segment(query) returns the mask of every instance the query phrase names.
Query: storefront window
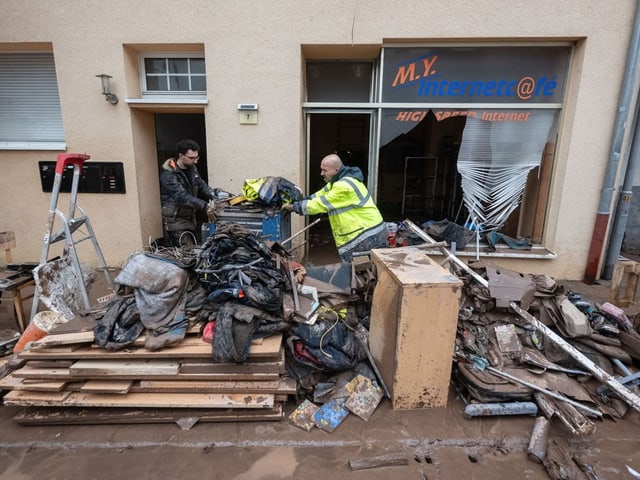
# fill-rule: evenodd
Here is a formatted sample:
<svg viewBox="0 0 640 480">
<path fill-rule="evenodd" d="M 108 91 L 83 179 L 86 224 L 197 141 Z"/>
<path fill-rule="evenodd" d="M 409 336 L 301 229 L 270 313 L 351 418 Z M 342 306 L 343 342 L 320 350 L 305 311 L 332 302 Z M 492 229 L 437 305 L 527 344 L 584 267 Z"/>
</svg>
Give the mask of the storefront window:
<svg viewBox="0 0 640 480">
<path fill-rule="evenodd" d="M 378 164 L 377 202 L 386 218 L 402 219 L 408 218 L 420 224 L 430 220 L 438 221 L 444 219 L 486 231 L 496 230 L 515 237 L 530 237 L 535 242 L 541 242 L 550 174 L 541 175 L 542 169 L 550 173 L 557 133 L 557 123 L 563 99 L 570 46 L 553 47 L 388 48 L 384 50 Z M 383 108 L 390 103 L 406 105 L 399 108 Z"/>
<path fill-rule="evenodd" d="M 372 62 L 335 61 L 311 61 L 306 64 L 307 113 L 315 113 L 330 108 L 335 120 L 324 132 L 335 132 L 334 138 L 327 133 L 322 144 L 339 146 L 345 130 L 340 119 L 345 115 L 359 113 L 349 104 L 357 101 L 363 114 L 369 108 L 372 121 L 371 148 L 361 160 L 371 166 L 373 183 L 369 186 L 386 221 L 410 219 L 419 224 L 446 219 L 481 230 L 496 231 L 515 237 L 530 237 L 533 243 L 542 243 L 560 114 L 562 110 L 572 46 L 554 45 L 429 47 L 385 46 L 379 58 Z M 375 78 L 379 82 L 374 89 L 370 83 Z M 359 145 L 365 145 L 363 134 Z"/>
</svg>

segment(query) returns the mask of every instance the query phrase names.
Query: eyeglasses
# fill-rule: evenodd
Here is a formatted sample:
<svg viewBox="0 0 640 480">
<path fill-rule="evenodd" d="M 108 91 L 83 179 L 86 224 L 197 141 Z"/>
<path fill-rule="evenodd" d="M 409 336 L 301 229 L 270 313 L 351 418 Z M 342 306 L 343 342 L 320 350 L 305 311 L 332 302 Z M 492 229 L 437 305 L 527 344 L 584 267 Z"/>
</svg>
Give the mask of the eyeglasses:
<svg viewBox="0 0 640 480">
<path fill-rule="evenodd" d="M 182 155 L 193 161 L 198 161 L 200 157 L 198 156 L 191 156 L 184 154 Z"/>
</svg>

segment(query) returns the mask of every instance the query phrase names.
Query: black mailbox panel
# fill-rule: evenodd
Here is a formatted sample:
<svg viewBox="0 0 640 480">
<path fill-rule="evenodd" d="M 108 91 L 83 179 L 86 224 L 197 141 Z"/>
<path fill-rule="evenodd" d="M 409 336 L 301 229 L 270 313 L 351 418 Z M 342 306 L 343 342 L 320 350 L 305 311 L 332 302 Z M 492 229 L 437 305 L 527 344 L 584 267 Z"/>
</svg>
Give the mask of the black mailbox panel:
<svg viewBox="0 0 640 480">
<path fill-rule="evenodd" d="M 78 193 L 126 193 L 123 162 L 94 162 L 88 161 L 83 164 L 82 172 L 80 176 L 78 188 Z M 56 162 L 48 161 L 39 161 L 39 168 L 40 176 L 43 192 L 52 192 L 55 175 Z M 73 179 L 73 165 L 68 165 L 62 175 L 61 192 L 70 192 Z"/>
</svg>

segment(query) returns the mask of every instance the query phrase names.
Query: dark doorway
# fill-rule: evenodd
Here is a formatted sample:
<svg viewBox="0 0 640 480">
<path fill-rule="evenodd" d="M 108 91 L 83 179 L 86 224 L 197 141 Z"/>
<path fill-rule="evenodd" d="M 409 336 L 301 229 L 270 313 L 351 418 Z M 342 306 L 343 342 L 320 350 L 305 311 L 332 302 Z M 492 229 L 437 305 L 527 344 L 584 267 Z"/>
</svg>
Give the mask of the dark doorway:
<svg viewBox="0 0 640 480">
<path fill-rule="evenodd" d="M 208 174 L 206 142 L 206 134 L 204 114 L 155 114 L 155 123 L 156 143 L 158 170 L 158 182 L 163 163 L 168 159 L 175 157 L 175 147 L 177 142 L 184 139 L 191 139 L 198 143 L 200 147 L 199 153 L 200 157 L 197 163 L 197 168 L 200 176 L 208 183 Z M 202 224 L 206 219 L 204 213 L 198 213 L 198 219 L 197 232 L 199 232 Z M 160 204 L 158 208 L 160 211 Z"/>
<path fill-rule="evenodd" d="M 175 155 L 175 146 L 178 141 L 185 139 L 191 139 L 197 142 L 201 149 L 199 153 L 201 158 L 198 161 L 197 166 L 200 176 L 208 181 L 207 155 L 206 148 L 206 135 L 204 114 L 155 114 L 156 145 L 158 158 L 157 157 L 159 172 L 164 162 Z"/>
<path fill-rule="evenodd" d="M 324 182 L 320 174 L 320 163 L 323 157 L 331 153 L 337 153 L 345 165 L 360 167 L 366 180 L 369 172 L 370 113 L 315 113 L 309 115 L 309 156 L 307 170 L 307 195 L 323 188 Z M 340 261 L 336 250 L 328 220 L 325 216 L 321 222 L 310 230 L 308 235 L 307 262 L 313 265 L 321 265 Z"/>
</svg>

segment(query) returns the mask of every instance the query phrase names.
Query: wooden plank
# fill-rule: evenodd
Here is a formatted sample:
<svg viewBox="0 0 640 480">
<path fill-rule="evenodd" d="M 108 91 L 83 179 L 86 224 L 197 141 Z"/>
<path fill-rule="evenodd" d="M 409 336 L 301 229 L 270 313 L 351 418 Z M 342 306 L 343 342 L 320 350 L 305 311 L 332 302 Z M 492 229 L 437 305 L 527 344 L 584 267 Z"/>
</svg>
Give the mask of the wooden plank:
<svg viewBox="0 0 640 480">
<path fill-rule="evenodd" d="M 80 346 L 74 346 L 62 348 L 58 347 L 25 350 L 19 353 L 20 358 L 28 360 L 49 360 L 53 359 L 70 360 L 103 358 L 116 359 L 160 359 L 197 358 L 208 359 L 212 357 L 211 345 L 203 342 L 192 344 L 187 338 L 185 345 L 181 343 L 172 347 L 167 347 L 157 351 L 150 351 L 142 347 L 128 349 L 117 351 L 108 351 L 96 346 L 77 348 Z M 270 359 L 277 360 L 280 356 L 282 341 L 282 333 L 264 338 L 261 344 L 252 344 L 249 350 L 248 359 Z"/>
<path fill-rule="evenodd" d="M 226 363 L 202 363 L 182 362 L 180 368 L 180 373 L 190 374 L 194 373 L 275 373 L 279 374 L 281 369 L 281 362 L 248 363 L 244 364 Z"/>
<path fill-rule="evenodd" d="M 203 393 L 176 393 L 169 395 L 158 393 L 131 393 L 124 395 L 100 394 L 93 394 L 77 392 L 71 392 L 49 393 L 12 391 L 4 396 L 5 405 L 28 406 L 63 406 L 86 407 L 167 408 L 262 408 L 274 407 L 274 396 L 270 394 L 225 394 Z"/>
<path fill-rule="evenodd" d="M 189 374 L 179 373 L 176 375 L 169 376 L 165 375 L 145 375 L 144 380 L 170 380 L 193 381 L 203 380 L 214 381 L 259 381 L 278 380 L 280 374 L 276 373 L 199 373 Z M 85 378 L 73 375 L 66 368 L 60 369 L 31 369 L 26 366 L 12 373 L 17 377 L 32 380 L 45 380 L 49 381 L 58 380 L 90 380 L 90 376 Z M 108 379 L 117 380 L 141 380 L 141 375 L 133 375 L 113 374 Z"/>
<path fill-rule="evenodd" d="M 134 382 L 131 380 L 91 380 L 86 382 L 80 387 L 80 391 L 86 393 L 97 393 L 120 394 L 127 394 L 131 389 Z"/>
<path fill-rule="evenodd" d="M 204 393 L 274 393 L 279 393 L 280 382 L 276 380 L 268 381 L 192 381 L 166 380 L 140 380 L 139 385 L 132 387 L 132 392 L 149 393 L 170 393 L 174 392 L 179 393 L 189 393 L 193 392 Z"/>
<path fill-rule="evenodd" d="M 22 391 L 13 390 L 3 396 L 4 404 L 9 405 L 43 405 L 60 404 L 71 395 L 71 392 L 66 391 L 58 392 L 44 392 Z"/>
<path fill-rule="evenodd" d="M 158 360 L 138 360 L 132 361 L 110 360 L 79 360 L 68 369 L 72 377 L 99 377 L 117 375 L 137 376 L 154 375 L 174 375 L 178 373 L 180 369 L 180 365 L 178 361 Z"/>
<path fill-rule="evenodd" d="M 26 365 L 33 368 L 67 368 L 71 366 L 74 362 L 73 360 L 33 360 L 26 362 Z"/>
<path fill-rule="evenodd" d="M 32 348 L 43 348 L 66 345 L 73 344 L 93 343 L 94 339 L 94 335 L 93 331 L 89 331 L 85 332 L 78 332 L 62 334 L 50 334 L 39 340 L 32 343 Z"/>
<path fill-rule="evenodd" d="M 174 423 L 184 417 L 198 417 L 198 423 L 257 421 L 282 421 L 284 410 L 282 404 L 278 403 L 271 408 L 261 409 L 221 409 L 215 410 L 169 409 L 148 408 L 144 409 L 104 408 L 53 407 L 33 407 L 26 409 L 14 416 L 14 422 L 23 425 L 84 425 L 97 424 L 101 425 L 122 424 L 149 424 Z"/>
<path fill-rule="evenodd" d="M 27 390 L 45 392 L 61 392 L 65 386 L 65 382 L 63 381 L 29 383 L 25 383 L 23 379 L 14 376 L 10 374 L 0 380 L 0 390 Z"/>
</svg>

